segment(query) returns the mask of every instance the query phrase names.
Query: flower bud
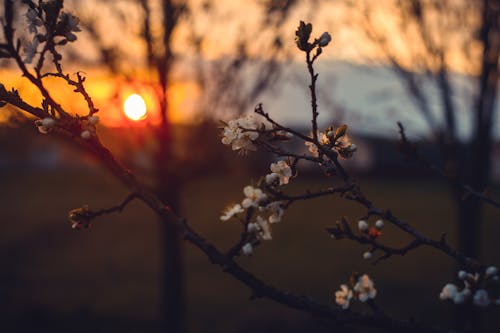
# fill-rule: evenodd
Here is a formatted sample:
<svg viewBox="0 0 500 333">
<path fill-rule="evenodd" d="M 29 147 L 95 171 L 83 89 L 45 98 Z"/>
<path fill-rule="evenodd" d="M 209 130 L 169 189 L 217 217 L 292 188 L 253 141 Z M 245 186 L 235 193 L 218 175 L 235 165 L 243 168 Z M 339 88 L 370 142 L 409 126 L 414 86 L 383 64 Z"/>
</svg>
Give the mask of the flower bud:
<svg viewBox="0 0 500 333">
<path fill-rule="evenodd" d="M 254 233 L 258 231 L 259 229 L 259 227 L 257 223 L 249 223 L 247 226 L 247 231 L 250 233 Z"/>
<path fill-rule="evenodd" d="M 88 119 L 88 123 L 92 125 L 96 125 L 99 121 L 99 117 L 95 115 L 91 116 L 89 116 Z"/>
<path fill-rule="evenodd" d="M 366 221 L 362 220 L 361 220 L 359 221 L 358 222 L 358 227 L 360 231 L 367 231 L 369 227 L 368 223 Z"/>
<path fill-rule="evenodd" d="M 55 119 L 49 117 L 41 119 L 41 126 L 43 126 L 49 128 L 53 127 L 55 124 Z"/>
<path fill-rule="evenodd" d="M 253 247 L 251 243 L 246 243 L 242 248 L 242 253 L 247 256 L 248 256 L 252 255 L 253 251 Z"/>
<path fill-rule="evenodd" d="M 81 132 L 81 138 L 87 140 L 88 138 L 89 140 L 91 136 L 91 132 L 89 130 L 85 130 Z"/>
<path fill-rule="evenodd" d="M 369 260 L 373 258 L 373 253 L 369 251 L 365 252 L 363 254 L 363 259 L 368 260 Z"/>
<path fill-rule="evenodd" d="M 486 277 L 490 277 L 498 274 L 498 270 L 497 267 L 493 266 L 489 266 L 486 270 L 485 273 Z"/>
<path fill-rule="evenodd" d="M 318 45 L 321 47 L 323 47 L 327 46 L 332 39 L 331 35 L 327 32 L 324 32 L 320 37 L 318 41 Z"/>
</svg>

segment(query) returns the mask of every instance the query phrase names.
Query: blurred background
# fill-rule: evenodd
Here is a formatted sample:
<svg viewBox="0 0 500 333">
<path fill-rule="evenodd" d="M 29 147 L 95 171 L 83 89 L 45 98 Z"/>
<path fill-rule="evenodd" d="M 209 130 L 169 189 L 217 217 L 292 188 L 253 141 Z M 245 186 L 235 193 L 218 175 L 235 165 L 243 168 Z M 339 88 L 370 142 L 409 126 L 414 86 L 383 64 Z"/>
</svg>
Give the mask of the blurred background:
<svg viewBox="0 0 500 333">
<path fill-rule="evenodd" d="M 219 122 L 250 112 L 260 102 L 275 120 L 309 134 L 310 104 L 304 54 L 295 47 L 294 33 L 299 21 L 313 22 L 313 38 L 330 31 L 334 39 L 317 61 L 320 128 L 348 123 L 350 139 L 359 149 L 347 166 L 379 208 L 390 208 L 396 215 L 435 239 L 445 232 L 451 244 L 488 264 L 500 265 L 498 241 L 500 211 L 465 195 L 456 182 L 467 184 L 496 198 L 500 197 L 500 151 L 497 106 L 498 57 L 500 50 L 499 6 L 493 1 L 330 1 L 322 0 L 200 1 L 143 0 L 89 1 L 65 0 L 64 9 L 80 18 L 78 39 L 61 49 L 66 73 L 84 72 L 89 93 L 100 110 L 99 136 L 124 164 L 136 172 L 142 181 L 178 210 L 194 228 L 222 249 L 229 249 L 239 238 L 240 226 L 218 221 L 223 208 L 242 199 L 242 188 L 266 174 L 274 156 L 261 152 L 240 156 L 220 143 Z M 87 203 L 93 210 L 116 205 L 128 195 L 127 190 L 85 153 L 48 135 L 39 135 L 31 118 L 5 106 L 0 113 L 0 288 L 0 326 L 4 332 L 228 332 L 326 332 L 321 323 L 305 315 L 263 299 L 249 300 L 252 292 L 211 264 L 201 252 L 180 241 L 174 231 L 165 229 L 145 206 L 135 201 L 121 214 L 102 217 L 88 230 L 72 231 L 66 212 Z M 370 273 L 378 290 L 377 302 L 386 312 L 402 319 L 416 318 L 432 325 L 468 325 L 477 331 L 496 332 L 499 326 L 497 308 L 487 308 L 465 324 L 458 319 L 460 312 L 437 298 L 444 284 L 456 281 L 457 265 L 433 249 L 419 249 L 401 258 L 393 258 L 374 266 L 361 258 L 367 248 L 330 238 L 324 229 L 344 215 L 354 224 L 364 212 L 350 202 L 335 197 L 293 205 L 273 231 L 273 241 L 261 245 L 252 257 L 240 258 L 241 264 L 271 284 L 334 306 L 334 293 L 353 271 Z M 42 98 L 9 60 L 0 59 L 0 83 L 17 88 L 23 98 L 38 106 Z M 442 177 L 397 153 L 398 120 L 405 126 L 407 137 L 416 142 L 422 155 L 447 175 Z M 329 187 L 332 181 L 314 167 L 304 168 L 288 187 L 292 193 Z M 85 103 L 58 79 L 47 79 L 47 86 L 68 112 L 86 115 Z M 17 32 L 23 43 L 33 38 L 26 31 L 26 8 L 16 3 Z M 392 245 L 405 245 L 409 238 L 387 226 L 383 238 Z M 292 140 L 293 149 L 302 152 L 306 148 Z M 369 310 L 356 303 L 354 310 Z"/>
</svg>

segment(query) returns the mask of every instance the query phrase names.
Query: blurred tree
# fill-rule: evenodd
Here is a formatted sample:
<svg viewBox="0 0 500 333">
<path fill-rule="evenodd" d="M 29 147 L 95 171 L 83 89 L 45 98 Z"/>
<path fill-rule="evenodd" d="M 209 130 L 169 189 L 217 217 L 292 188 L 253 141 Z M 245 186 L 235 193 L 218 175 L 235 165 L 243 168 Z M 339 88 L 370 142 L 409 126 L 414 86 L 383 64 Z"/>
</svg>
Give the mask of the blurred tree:
<svg viewBox="0 0 500 333">
<path fill-rule="evenodd" d="M 278 57 L 282 56 L 282 27 L 295 4 L 294 0 L 268 0 L 258 3 L 260 16 L 253 20 L 254 27 L 240 28 L 236 36 L 232 36 L 223 29 L 227 39 L 217 34 L 215 40 L 229 44 L 229 50 L 215 48 L 212 52 L 222 52 L 215 60 L 208 60 L 215 55 L 208 54 L 203 45 L 227 23 L 228 18 L 221 17 L 217 9 L 222 6 L 219 2 L 203 1 L 148 0 L 103 2 L 96 7 L 85 2 L 75 1 L 69 3 L 79 14 L 83 28 L 91 34 L 89 40 L 98 52 L 98 61 L 106 66 L 113 75 L 123 75 L 132 81 L 136 79 L 137 72 L 129 65 L 139 58 L 139 68 L 148 70 L 145 84 L 155 87 L 157 104 L 160 111 L 160 120 L 151 133 L 156 144 L 153 159 L 153 174 L 155 191 L 163 201 L 169 203 L 175 211 L 179 211 L 181 199 L 179 193 L 183 183 L 198 174 L 206 173 L 208 164 L 216 156 L 194 156 L 191 151 L 191 159 L 205 163 L 191 163 L 177 154 L 180 145 L 186 145 L 173 133 L 169 93 L 176 74 L 186 75 L 186 68 L 195 67 L 195 74 L 191 78 L 201 90 L 199 119 L 213 119 L 214 115 L 222 116 L 221 110 L 239 113 L 244 112 L 262 92 L 269 88 L 279 75 Z M 163 223 L 163 255 L 164 265 L 162 307 L 164 332 L 185 332 L 184 313 L 184 280 L 182 235 L 173 223 Z M 113 21 L 120 26 L 120 34 L 113 37 L 109 30 Z M 203 146 L 207 139 L 199 138 L 194 130 L 193 136 L 199 141 L 194 146 Z M 140 45 L 142 50 L 131 46 L 134 41 Z M 251 65 L 254 75 L 249 77 L 248 69 Z M 250 48 L 258 48 L 259 52 L 251 53 Z M 74 52 L 73 57 L 80 56 L 81 52 Z M 123 50 L 124 39 L 128 45 Z M 125 40 L 123 34 L 129 34 Z"/>
<path fill-rule="evenodd" d="M 480 257 L 481 200 L 464 191 L 463 185 L 467 185 L 477 192 L 487 191 L 490 181 L 494 138 L 493 132 L 498 90 L 500 43 L 500 2 L 496 0 L 478 0 L 474 1 L 460 0 L 432 1 L 420 0 L 389 1 L 385 7 L 369 1 L 362 1 L 354 5 L 362 28 L 371 41 L 375 43 L 425 120 L 432 132 L 437 145 L 445 158 L 443 172 L 448 178 L 455 203 L 459 238 L 459 247 L 462 253 L 474 258 Z M 461 135 L 457 118 L 464 109 L 470 109 L 471 135 Z M 467 82 L 460 80 L 458 74 L 466 74 Z M 387 20 L 389 12 L 393 20 Z"/>
</svg>

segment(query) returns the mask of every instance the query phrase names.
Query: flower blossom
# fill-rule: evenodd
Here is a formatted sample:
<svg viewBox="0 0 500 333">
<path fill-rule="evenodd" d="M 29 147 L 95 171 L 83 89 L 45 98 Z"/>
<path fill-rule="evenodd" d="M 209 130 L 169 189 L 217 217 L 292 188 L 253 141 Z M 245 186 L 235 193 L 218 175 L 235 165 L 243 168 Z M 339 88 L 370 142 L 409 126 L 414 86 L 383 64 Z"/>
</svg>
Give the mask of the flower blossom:
<svg viewBox="0 0 500 333">
<path fill-rule="evenodd" d="M 80 135 L 82 139 L 87 140 L 91 138 L 92 136 L 92 132 L 89 130 L 83 130 Z"/>
<path fill-rule="evenodd" d="M 247 244 L 243 245 L 241 249 L 243 254 L 247 256 L 250 256 L 253 252 L 253 247 L 251 243 L 245 243 Z"/>
<path fill-rule="evenodd" d="M 46 134 L 50 132 L 55 125 L 56 123 L 55 119 L 48 117 L 41 119 L 35 121 L 35 125 L 36 125 L 39 132 L 43 134 Z"/>
<path fill-rule="evenodd" d="M 488 306 L 490 304 L 490 300 L 487 291 L 483 289 L 479 289 L 474 293 L 473 300 L 473 304 L 477 306 L 484 307 Z"/>
<path fill-rule="evenodd" d="M 353 296 L 353 292 L 349 289 L 347 285 L 343 284 L 339 287 L 342 289 L 335 292 L 335 300 L 338 305 L 342 307 L 342 309 L 346 309 L 348 308 L 350 304 L 350 300 L 351 300 Z"/>
<path fill-rule="evenodd" d="M 265 210 L 269 212 L 269 217 L 268 219 L 271 224 L 280 222 L 284 213 L 284 210 L 282 206 L 282 202 L 280 201 L 276 201 L 269 203 L 265 208 Z"/>
<path fill-rule="evenodd" d="M 357 150 L 357 146 L 355 144 L 351 143 L 347 135 L 343 136 L 337 140 L 335 149 L 336 149 L 339 154 L 342 158 L 347 159 L 353 156 L 354 152 L 358 151 Z"/>
<path fill-rule="evenodd" d="M 485 276 L 488 277 L 496 276 L 498 273 L 498 268 L 494 266 L 489 266 L 485 271 Z"/>
<path fill-rule="evenodd" d="M 357 297 L 361 302 L 365 302 L 370 299 L 372 299 L 376 297 L 377 291 L 374 287 L 374 283 L 366 273 L 358 278 L 358 280 L 353 289 L 357 293 Z"/>
<path fill-rule="evenodd" d="M 369 251 L 365 252 L 363 254 L 363 259 L 368 260 L 369 260 L 373 258 L 373 253 Z"/>
<path fill-rule="evenodd" d="M 234 120 L 230 120 L 224 128 L 223 131 L 223 135 L 221 142 L 225 145 L 231 145 L 233 150 L 241 151 L 243 152 L 256 150 L 256 147 L 253 142 L 259 138 L 258 128 L 262 125 L 253 115 L 247 115 L 247 116 Z"/>
<path fill-rule="evenodd" d="M 377 220 L 375 224 L 375 227 L 380 230 L 383 229 L 384 225 L 384 221 L 382 220 Z"/>
<path fill-rule="evenodd" d="M 305 144 L 312 156 L 317 157 L 319 156 L 319 151 L 317 145 L 314 143 L 309 141 L 305 141 Z M 322 132 L 318 132 L 318 140 L 321 145 L 327 145 L 331 142 L 330 141 L 326 134 Z"/>
<path fill-rule="evenodd" d="M 267 174 L 265 178 L 266 184 L 271 185 L 275 185 L 273 184 L 279 183 L 280 179 L 280 178 L 279 174 L 275 173 Z"/>
<path fill-rule="evenodd" d="M 229 220 L 230 219 L 237 214 L 242 213 L 244 210 L 241 206 L 240 204 L 236 204 L 224 211 L 224 213 L 220 218 L 220 220 L 225 221 Z"/>
<path fill-rule="evenodd" d="M 87 118 L 89 124 L 94 126 L 98 124 L 99 120 L 100 120 L 98 116 L 94 115 L 90 116 L 89 115 L 88 120 Z"/>
<path fill-rule="evenodd" d="M 267 220 L 263 219 L 261 216 L 257 216 L 256 222 L 259 227 L 259 236 L 264 240 L 272 240 L 271 229 L 271 228 Z"/>
<path fill-rule="evenodd" d="M 292 171 L 290 166 L 288 165 L 286 161 L 282 160 L 281 160 L 276 163 L 272 163 L 270 166 L 270 170 L 272 171 L 271 175 L 275 174 L 278 175 L 279 183 L 279 185 L 284 185 L 289 183 L 289 180 L 292 175 Z M 266 176 L 266 183 L 267 181 L 268 180 Z M 276 178 L 276 176 L 273 177 Z"/>
<path fill-rule="evenodd" d="M 441 300 L 453 299 L 458 291 L 458 289 L 456 285 L 449 283 L 443 287 L 443 288 L 439 296 Z"/>
<path fill-rule="evenodd" d="M 261 202 L 267 198 L 267 196 L 260 188 L 256 188 L 252 186 L 246 186 L 243 191 L 246 197 L 242 202 L 241 204 L 243 208 L 256 207 L 258 207 Z"/>
<path fill-rule="evenodd" d="M 367 222 L 363 220 L 359 220 L 361 221 L 358 221 L 358 228 L 359 230 L 364 232 L 368 230 L 369 228 L 369 226 Z"/>
<path fill-rule="evenodd" d="M 250 233 L 254 234 L 259 238 L 263 240 L 272 240 L 271 228 L 268 221 L 264 219 L 260 216 L 257 216 L 256 221 L 252 222 L 247 225 L 247 232 Z"/>
<path fill-rule="evenodd" d="M 470 297 L 471 293 L 470 289 L 468 288 L 467 287 L 460 291 L 457 286 L 451 283 L 449 283 L 444 286 L 439 296 L 441 300 L 450 300 L 454 302 L 456 304 L 463 304 L 466 300 L 466 299 Z M 460 274 L 458 275 L 462 275 L 464 274 Z"/>
</svg>

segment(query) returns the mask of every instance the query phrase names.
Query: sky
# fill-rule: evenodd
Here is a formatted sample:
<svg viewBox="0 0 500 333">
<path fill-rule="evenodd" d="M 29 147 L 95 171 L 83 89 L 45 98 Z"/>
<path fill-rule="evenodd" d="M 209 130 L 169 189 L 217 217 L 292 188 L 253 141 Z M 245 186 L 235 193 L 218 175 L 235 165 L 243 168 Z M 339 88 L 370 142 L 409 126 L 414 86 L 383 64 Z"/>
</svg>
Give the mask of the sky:
<svg viewBox="0 0 500 333">
<path fill-rule="evenodd" d="M 362 20 L 362 5 L 367 1 L 299 1 L 279 31 L 264 28 L 257 22 L 262 22 L 262 8 L 257 1 L 244 0 L 240 1 L 219 0 L 214 1 L 210 11 L 202 10 L 204 1 L 194 0 L 192 9 L 197 14 L 180 25 L 173 37 L 173 47 L 178 57 L 178 65 L 171 80 L 172 86 L 169 92 L 173 111 L 171 115 L 173 122 L 191 122 L 197 118 L 196 111 L 199 107 L 197 99 L 201 92 L 194 79 L 188 74 L 196 61 L 191 41 L 195 36 L 202 36 L 202 62 L 206 64 L 234 55 L 234 42 L 242 37 L 250 40 L 248 54 L 253 60 L 266 59 L 266 48 L 276 32 L 281 36 L 284 48 L 279 57 L 288 64 L 273 90 L 260 96 L 254 103 L 263 102 L 271 108 L 274 115 L 287 124 L 300 125 L 309 123 L 309 113 L 304 111 L 308 104 L 306 74 L 301 53 L 297 50 L 293 41 L 298 20 L 312 21 L 314 25 L 313 36 L 318 36 L 324 31 L 331 32 L 334 41 L 325 49 L 318 63 L 320 74 L 319 86 L 324 99 L 320 100 L 321 120 L 328 126 L 330 116 L 340 118 L 357 126 L 360 132 L 393 136 L 395 129 L 395 119 L 405 122 L 409 132 L 418 137 L 427 136 L 428 128 L 395 76 L 386 69 L 383 55 L 379 47 L 369 42 L 364 31 L 360 27 Z M 83 24 L 81 33 L 70 54 L 79 56 L 67 66 L 69 72 L 83 70 L 87 75 L 87 87 L 99 106 L 104 124 L 111 126 L 121 126 L 128 121 L 121 110 L 124 99 L 134 92 L 143 96 L 149 109 L 155 109 L 154 87 L 150 85 L 152 74 L 144 70 L 144 42 L 136 36 L 140 34 L 142 18 L 140 8 L 133 0 L 112 0 L 112 7 L 95 0 L 83 1 L 67 0 L 65 9 L 81 17 L 82 21 L 92 21 L 98 30 L 103 46 L 117 46 L 121 52 L 120 58 L 125 76 L 110 77 L 105 68 L 95 63 L 97 53 L 92 41 L 94 39 Z M 459 93 L 455 102 L 463 108 L 459 115 L 459 131 L 464 138 L 470 133 L 470 115 L 467 111 L 472 81 L 466 77 L 474 70 L 462 64 L 464 60 L 457 56 L 458 50 L 451 50 L 449 56 L 449 61 Z M 406 61 L 405 49 L 415 47 L 416 41 L 402 41 L 400 37 L 394 35 L 400 20 L 395 14 L 392 0 L 378 2 L 372 14 L 377 28 L 391 32 L 396 55 Z M 7 78 L 25 94 L 36 100 L 40 98 L 26 86 L 26 81 L 6 69 L 0 69 L 1 76 Z M 71 91 L 67 91 L 59 98 L 70 102 L 71 112 L 77 112 L 84 107 L 83 101 L 73 101 Z M 439 119 L 439 103 L 434 97 L 433 109 Z M 157 1 L 151 1 L 153 13 L 160 12 Z M 150 112 L 147 122 L 157 122 L 158 116 Z M 159 25 L 160 18 L 154 15 L 152 19 Z M 346 111 L 340 115 L 338 109 Z M 429 88 L 430 95 L 436 94 Z"/>
</svg>

